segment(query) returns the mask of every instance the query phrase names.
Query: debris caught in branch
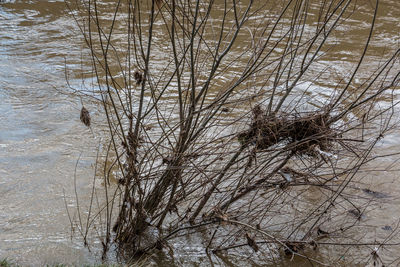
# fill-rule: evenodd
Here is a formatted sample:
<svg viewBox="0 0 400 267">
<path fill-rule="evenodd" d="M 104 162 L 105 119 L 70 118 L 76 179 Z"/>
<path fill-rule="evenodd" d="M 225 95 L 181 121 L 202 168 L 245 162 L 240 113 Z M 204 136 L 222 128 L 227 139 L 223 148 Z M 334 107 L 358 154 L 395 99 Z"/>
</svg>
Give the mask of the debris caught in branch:
<svg viewBox="0 0 400 267">
<path fill-rule="evenodd" d="M 242 145 L 247 144 L 253 145 L 259 150 L 264 150 L 283 142 L 293 144 L 292 150 L 298 154 L 315 155 L 315 147 L 320 147 L 317 149 L 327 155 L 332 146 L 331 145 L 337 135 L 336 131 L 332 128 L 329 121 L 330 117 L 328 111 L 311 112 L 296 114 L 283 114 L 267 115 L 259 105 L 253 108 L 253 118 L 249 129 L 239 134 L 238 139 Z"/>
</svg>

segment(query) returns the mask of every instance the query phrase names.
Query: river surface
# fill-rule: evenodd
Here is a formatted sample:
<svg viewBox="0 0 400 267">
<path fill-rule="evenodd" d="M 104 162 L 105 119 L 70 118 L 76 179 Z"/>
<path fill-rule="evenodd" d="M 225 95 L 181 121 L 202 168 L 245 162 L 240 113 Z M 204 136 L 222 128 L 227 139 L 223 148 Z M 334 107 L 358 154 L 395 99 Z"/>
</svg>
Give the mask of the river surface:
<svg viewBox="0 0 400 267">
<path fill-rule="evenodd" d="M 66 207 L 74 208 L 75 199 L 74 182 L 81 202 L 89 201 L 96 149 L 98 142 L 90 130 L 78 120 L 82 100 L 70 94 L 71 90 L 66 81 L 74 88 L 85 88 L 84 79 L 80 79 L 80 74 L 90 63 L 85 52 L 83 41 L 73 19 L 69 13 L 64 1 L 31 1 L 0 1 L 0 259 L 9 258 L 20 264 L 35 266 L 49 264 L 66 263 L 79 265 L 99 262 L 99 256 L 96 249 L 90 253 L 82 244 L 81 239 L 71 239 L 71 229 Z M 394 229 L 400 214 L 400 174 L 397 155 L 374 163 L 364 182 L 377 191 L 393 196 L 389 201 L 368 215 L 368 219 L 362 223 L 372 228 L 368 235 L 370 240 L 389 234 L 387 225 Z M 379 60 L 380 55 L 392 51 L 399 47 L 400 39 L 400 2 L 396 0 L 383 0 L 381 4 L 372 51 L 376 54 L 366 66 L 374 66 Z M 370 16 L 358 16 L 351 19 L 352 31 L 344 31 L 336 36 L 340 49 L 335 48 L 327 64 L 331 64 L 338 73 L 345 73 L 358 58 L 352 51 L 361 43 L 365 42 L 365 36 L 370 20 Z M 385 138 L 379 149 L 387 153 L 397 153 L 400 148 L 400 135 L 395 133 Z M 393 247 L 382 253 L 389 262 L 396 259 L 400 253 L 400 247 Z M 95 124 L 98 117 L 95 104 L 89 104 Z M 390 165 L 390 171 L 371 172 L 378 169 L 383 170 Z M 372 5 L 369 1 L 365 1 L 365 6 Z M 393 242 L 400 240 L 394 237 Z"/>
</svg>

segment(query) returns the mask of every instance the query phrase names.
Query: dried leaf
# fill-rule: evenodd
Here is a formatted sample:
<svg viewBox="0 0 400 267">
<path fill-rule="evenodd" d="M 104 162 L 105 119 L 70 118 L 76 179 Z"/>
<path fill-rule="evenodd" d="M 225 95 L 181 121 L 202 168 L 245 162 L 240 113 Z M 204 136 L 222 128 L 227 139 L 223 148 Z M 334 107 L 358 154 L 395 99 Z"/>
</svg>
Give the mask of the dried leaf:
<svg viewBox="0 0 400 267">
<path fill-rule="evenodd" d="M 88 127 L 90 127 L 91 123 L 91 120 L 89 112 L 86 108 L 82 106 L 82 108 L 80 114 L 80 118 L 81 122 L 87 126 Z"/>
<path fill-rule="evenodd" d="M 250 236 L 248 233 L 246 233 L 246 237 L 248 245 L 256 252 L 258 252 L 259 248 L 255 240 L 251 237 Z"/>
<path fill-rule="evenodd" d="M 325 231 L 318 227 L 317 234 L 319 236 L 327 236 L 331 233 Z"/>
<path fill-rule="evenodd" d="M 144 81 L 142 73 L 141 73 L 137 71 L 134 73 L 134 78 L 136 82 L 137 85 L 139 85 Z"/>
</svg>

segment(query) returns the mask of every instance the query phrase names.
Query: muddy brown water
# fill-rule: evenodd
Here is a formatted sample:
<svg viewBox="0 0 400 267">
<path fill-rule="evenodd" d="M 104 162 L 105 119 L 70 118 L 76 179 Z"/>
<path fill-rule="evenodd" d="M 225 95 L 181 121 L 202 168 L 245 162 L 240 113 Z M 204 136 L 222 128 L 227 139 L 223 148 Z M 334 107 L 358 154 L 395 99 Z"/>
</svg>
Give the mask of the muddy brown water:
<svg viewBox="0 0 400 267">
<path fill-rule="evenodd" d="M 83 247 L 79 239 L 71 239 L 69 220 L 65 206 L 73 207 L 75 198 L 74 187 L 74 176 L 81 203 L 89 200 L 96 145 L 99 141 L 94 139 L 91 132 L 79 122 L 80 99 L 70 96 L 65 73 L 72 73 L 70 78 L 71 86 L 82 89 L 85 85 L 79 77 L 82 67 L 82 61 L 88 62 L 83 51 L 83 44 L 74 22 L 68 12 L 64 1 L 0 1 L 0 259 L 9 258 L 22 265 L 37 265 L 64 263 L 80 265 L 99 262 L 98 250 L 94 249 L 92 253 Z M 373 241 L 389 235 L 400 218 L 400 189 L 400 173 L 397 162 L 399 157 L 394 156 L 377 161 L 365 174 L 363 182 L 367 187 L 392 197 L 370 212 L 362 224 L 370 229 L 362 239 Z M 364 42 L 370 19 L 368 6 L 373 3 L 366 0 L 363 6 L 365 13 L 350 19 L 351 31 L 345 29 L 337 34 L 336 40 L 339 44 L 323 64 L 332 65 L 336 72 L 324 86 L 331 90 L 339 73 L 346 73 L 359 57 L 354 51 Z M 398 49 L 400 41 L 400 2 L 396 0 L 386 0 L 381 3 L 372 50 L 375 55 L 366 66 L 376 66 L 381 54 Z M 398 152 L 400 148 L 399 134 L 394 133 L 386 137 L 376 152 Z M 192 247 L 184 254 L 182 264 L 207 264 L 200 248 Z M 393 246 L 381 253 L 389 263 L 400 256 L 400 247 Z M 297 266 L 302 263 L 286 260 L 283 265 Z M 226 259 L 220 264 L 235 263 L 241 265 L 236 260 Z M 161 258 L 159 263 L 168 267 L 172 263 Z M 91 109 L 96 119 L 96 105 Z M 399 242 L 400 238 L 395 236 L 391 242 Z M 75 162 L 81 157 L 77 169 Z M 385 171 L 390 165 L 391 171 Z"/>
</svg>

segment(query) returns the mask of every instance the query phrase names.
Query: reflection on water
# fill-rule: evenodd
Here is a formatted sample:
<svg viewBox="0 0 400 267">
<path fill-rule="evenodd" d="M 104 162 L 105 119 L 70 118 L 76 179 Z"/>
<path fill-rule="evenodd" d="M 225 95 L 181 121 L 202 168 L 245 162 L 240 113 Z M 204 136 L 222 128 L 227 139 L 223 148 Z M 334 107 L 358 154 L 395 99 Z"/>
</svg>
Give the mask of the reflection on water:
<svg viewBox="0 0 400 267">
<path fill-rule="evenodd" d="M 96 255 L 88 253 L 77 240 L 71 242 L 69 221 L 64 204 L 73 205 L 73 180 L 76 161 L 82 152 L 82 161 L 77 170 L 77 187 L 83 203 L 88 199 L 93 169 L 91 165 L 95 153 L 96 141 L 92 137 L 91 132 L 79 122 L 80 100 L 65 94 L 69 91 L 65 76 L 65 58 L 68 62 L 68 71 L 77 75 L 70 80 L 77 81 L 81 70 L 82 50 L 80 35 L 73 20 L 69 15 L 64 1 L 0 1 L 0 197 L 0 258 L 9 257 L 22 264 L 32 265 L 60 263 L 64 262 L 77 264 L 92 263 L 96 260 Z M 348 20 L 350 27 L 345 27 L 335 35 L 336 46 L 330 56 L 320 61 L 321 68 L 329 67 L 325 84 L 303 84 L 304 88 L 313 92 L 313 86 L 324 87 L 324 91 L 319 90 L 318 95 L 311 95 L 323 99 L 330 96 L 334 88 L 328 87 L 339 77 L 354 67 L 354 62 L 359 58 L 352 52 L 365 42 L 365 34 L 369 28 L 370 15 L 367 2 L 363 7 L 364 11 Z M 390 50 L 395 50 L 400 41 L 399 32 L 400 3 L 396 0 L 389 0 L 381 4 L 373 46 L 369 51 L 376 59 L 363 66 L 377 66 L 380 56 Z M 379 166 L 371 166 L 371 170 L 363 181 L 367 187 L 372 182 L 374 189 L 396 196 L 400 193 L 400 186 L 397 182 L 399 172 L 380 173 L 378 178 L 374 169 L 383 169 L 398 159 L 393 157 L 381 162 Z M 400 200 L 393 198 L 388 209 L 371 211 L 369 225 L 382 225 L 384 228 L 374 228 L 368 235 L 372 240 L 379 235 L 386 235 L 386 229 L 400 217 Z M 397 151 L 399 147 L 398 136 L 392 135 L 382 146 L 382 151 Z M 395 247 L 385 252 L 389 257 L 395 257 L 400 250 Z"/>
</svg>

